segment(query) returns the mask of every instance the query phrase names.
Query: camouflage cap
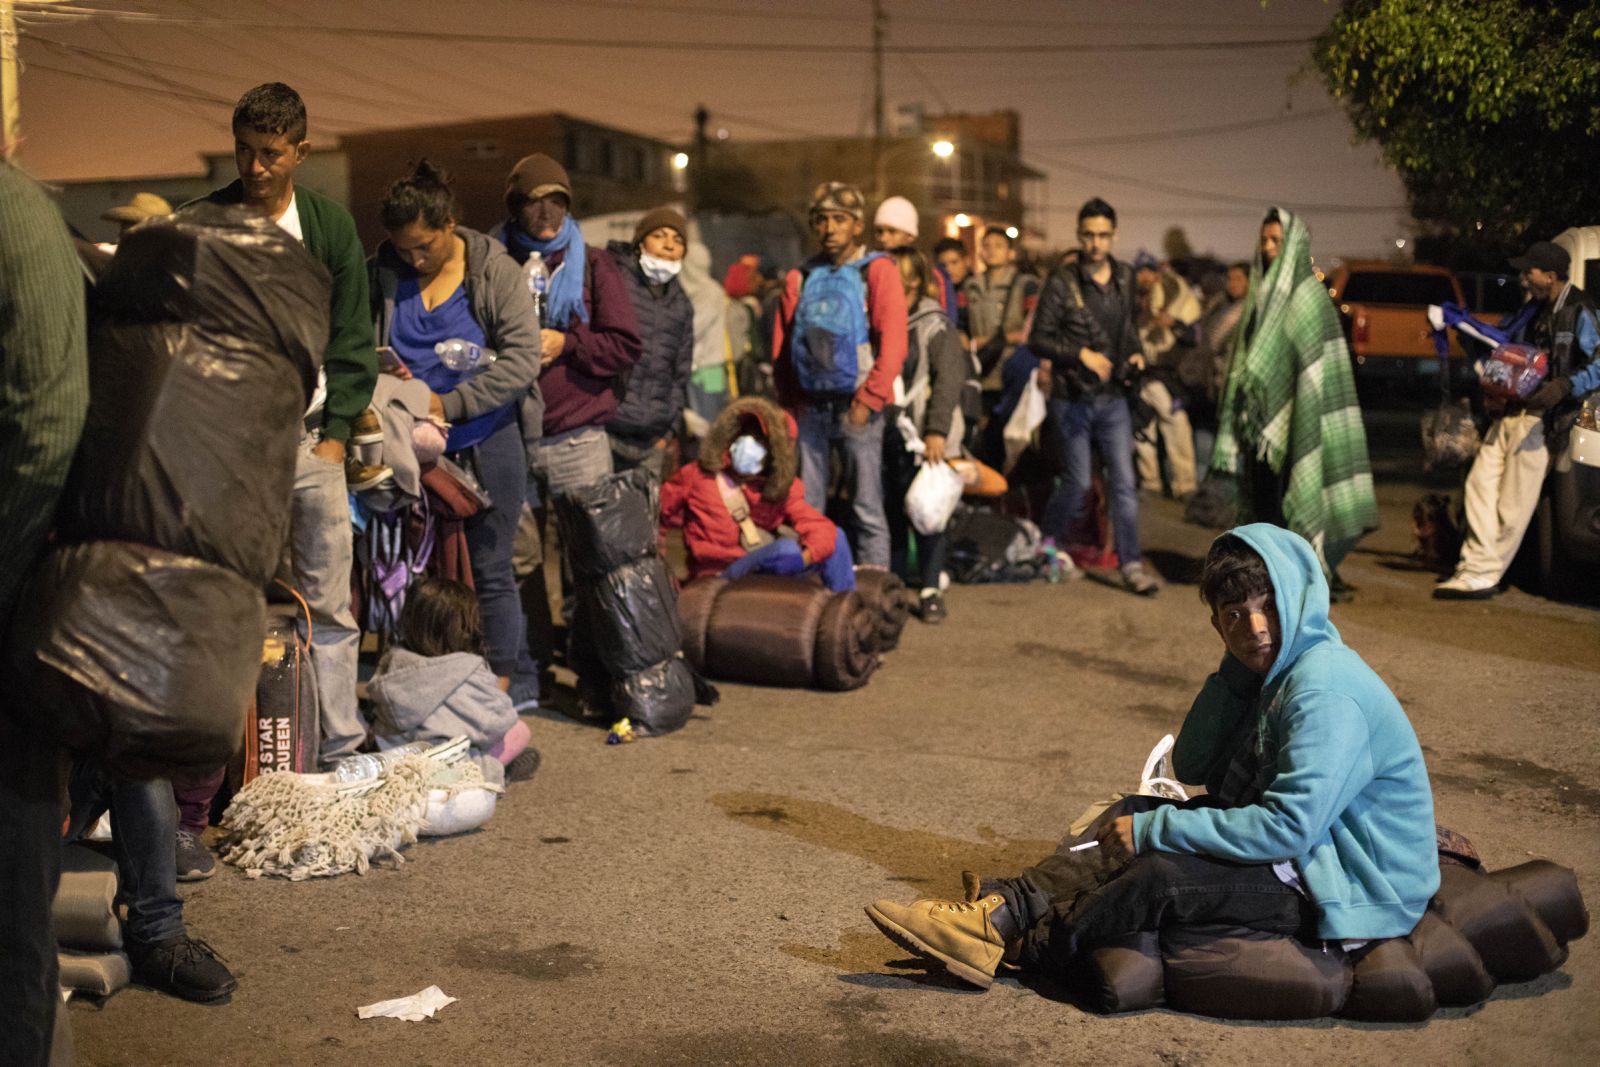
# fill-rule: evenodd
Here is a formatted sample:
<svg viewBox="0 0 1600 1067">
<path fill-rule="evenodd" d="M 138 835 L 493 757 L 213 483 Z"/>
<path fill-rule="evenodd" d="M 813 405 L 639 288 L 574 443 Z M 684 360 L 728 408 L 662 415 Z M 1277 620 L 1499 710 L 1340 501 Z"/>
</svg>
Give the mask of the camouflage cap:
<svg viewBox="0 0 1600 1067">
<path fill-rule="evenodd" d="M 821 183 L 813 192 L 808 209 L 808 216 L 823 212 L 842 212 L 864 222 L 865 202 L 863 194 L 857 186 L 847 183 L 834 181 Z"/>
</svg>

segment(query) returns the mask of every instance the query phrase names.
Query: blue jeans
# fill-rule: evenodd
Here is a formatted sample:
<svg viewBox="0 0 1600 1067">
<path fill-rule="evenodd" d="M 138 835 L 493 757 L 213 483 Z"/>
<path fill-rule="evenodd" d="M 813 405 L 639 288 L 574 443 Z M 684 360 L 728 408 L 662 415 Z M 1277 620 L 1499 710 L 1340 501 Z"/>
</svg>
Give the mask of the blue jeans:
<svg viewBox="0 0 1600 1067">
<path fill-rule="evenodd" d="M 723 577 L 734 579 L 750 574 L 767 574 L 783 576 L 819 575 L 827 588 L 834 592 L 847 592 L 856 589 L 853 559 L 848 541 L 842 530 L 837 530 L 834 552 L 824 561 L 806 566 L 803 561 L 801 545 L 792 540 L 780 539 L 753 551 L 733 563 L 722 572 Z"/>
<path fill-rule="evenodd" d="M 841 441 L 845 452 L 846 481 L 850 488 L 852 512 L 851 532 L 856 558 L 865 565 L 887 569 L 890 564 L 890 543 L 884 503 L 883 460 L 884 415 L 875 411 L 864 427 L 850 425 L 847 405 L 818 404 L 801 408 L 797 419 L 800 468 L 807 504 L 825 513 L 830 473 L 830 442 Z"/>
<path fill-rule="evenodd" d="M 1043 533 L 1061 541 L 1081 515 L 1091 479 L 1093 449 L 1097 447 L 1104 465 L 1116 553 L 1123 566 L 1141 560 L 1138 525 L 1138 489 L 1134 471 L 1131 417 L 1126 399 L 1119 393 L 1107 392 L 1073 401 L 1050 399 L 1047 425 L 1066 469 L 1045 507 Z"/>
<path fill-rule="evenodd" d="M 125 938 L 138 945 L 151 945 L 185 935 L 181 899 L 177 894 L 175 849 L 178 820 L 172 785 L 168 780 L 125 781 L 112 778 L 94 761 L 77 761 L 70 770 L 69 789 L 71 806 L 69 840 L 75 839 L 110 808 L 114 850 L 118 871 L 118 903 L 128 909 L 124 925 Z"/>
<path fill-rule="evenodd" d="M 497 676 L 510 677 L 515 669 L 524 634 L 522 609 L 512 563 L 513 550 L 522 504 L 527 492 L 526 452 L 518 425 L 513 421 L 490 435 L 467 453 L 456 454 L 459 463 L 470 453 L 471 464 L 494 506 L 465 521 L 465 535 L 483 624 L 488 661 Z"/>
<path fill-rule="evenodd" d="M 353 540 L 348 488 L 343 465 L 326 461 L 312 454 L 314 442 L 308 434 L 300 444 L 292 502 L 290 533 L 290 553 L 294 584 L 310 609 L 311 653 L 317 683 L 322 736 L 320 759 L 326 764 L 354 753 L 366 737 L 366 725 L 358 709 L 356 689 L 360 634 L 351 607 Z"/>
</svg>

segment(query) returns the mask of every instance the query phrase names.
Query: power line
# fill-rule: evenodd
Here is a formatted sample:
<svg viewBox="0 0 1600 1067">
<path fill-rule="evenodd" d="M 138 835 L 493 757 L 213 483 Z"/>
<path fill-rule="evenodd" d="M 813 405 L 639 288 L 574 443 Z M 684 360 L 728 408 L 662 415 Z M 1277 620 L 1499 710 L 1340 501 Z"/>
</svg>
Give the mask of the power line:
<svg viewBox="0 0 1600 1067">
<path fill-rule="evenodd" d="M 1202 127 L 1195 127 L 1135 134 L 1121 134 L 1076 138 L 1030 140 L 1031 145 L 1058 148 L 1097 147 L 1142 143 L 1148 141 L 1166 141 L 1211 136 L 1304 121 L 1340 113 L 1334 106 L 1307 111 Z"/>
<path fill-rule="evenodd" d="M 75 7 L 72 11 L 125 22 L 214 27 L 288 34 L 312 34 L 364 38 L 385 38 L 433 42 L 555 48 L 585 48 L 601 50 L 691 52 L 761 52 L 781 54 L 867 55 L 873 52 L 871 44 L 816 43 L 760 41 L 668 41 L 649 39 L 615 39 L 407 29 L 306 23 L 288 24 L 234 19 Z M 985 46 L 988 51 L 1014 55 L 1251 50 L 1307 46 L 1315 40 L 1310 37 L 1200 41 L 1165 41 L 1134 43 L 1023 43 Z M 941 45 L 902 44 L 883 47 L 885 55 L 971 55 L 971 44 Z"/>
<path fill-rule="evenodd" d="M 1105 171 L 1062 160 L 1035 155 L 1030 161 L 1036 166 L 1057 168 L 1100 180 L 1167 194 L 1206 201 L 1263 208 L 1270 205 L 1274 198 L 1250 197 L 1191 188 L 1152 181 L 1134 176 Z M 1405 211 L 1404 205 L 1359 205 L 1316 203 L 1293 201 L 1298 208 L 1333 214 L 1378 214 Z"/>
</svg>

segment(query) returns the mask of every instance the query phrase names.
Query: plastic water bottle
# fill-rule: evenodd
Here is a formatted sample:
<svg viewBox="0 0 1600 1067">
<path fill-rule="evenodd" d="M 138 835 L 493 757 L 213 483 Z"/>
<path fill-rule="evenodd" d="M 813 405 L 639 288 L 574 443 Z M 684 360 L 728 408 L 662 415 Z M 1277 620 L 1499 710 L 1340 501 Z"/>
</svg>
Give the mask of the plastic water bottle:
<svg viewBox="0 0 1600 1067">
<path fill-rule="evenodd" d="M 536 315 L 543 326 L 547 302 L 547 295 L 551 277 L 549 269 L 538 251 L 531 253 L 523 268 L 526 282 L 535 307 Z"/>
<path fill-rule="evenodd" d="M 1052 584 L 1060 583 L 1062 579 L 1062 571 L 1058 547 L 1054 542 L 1047 542 L 1040 548 L 1045 562 L 1045 569 L 1047 581 Z"/>
<path fill-rule="evenodd" d="M 458 338 L 452 338 L 435 344 L 434 351 L 442 363 L 453 372 L 470 372 L 477 367 L 482 357 L 482 349 L 477 343 Z"/>
<path fill-rule="evenodd" d="M 381 776 L 391 766 L 407 755 L 425 753 L 431 747 L 429 743 L 419 741 L 405 744 L 396 748 L 376 753 L 362 753 L 342 758 L 335 763 L 332 772 L 336 783 L 343 784 L 372 779 Z"/>
</svg>

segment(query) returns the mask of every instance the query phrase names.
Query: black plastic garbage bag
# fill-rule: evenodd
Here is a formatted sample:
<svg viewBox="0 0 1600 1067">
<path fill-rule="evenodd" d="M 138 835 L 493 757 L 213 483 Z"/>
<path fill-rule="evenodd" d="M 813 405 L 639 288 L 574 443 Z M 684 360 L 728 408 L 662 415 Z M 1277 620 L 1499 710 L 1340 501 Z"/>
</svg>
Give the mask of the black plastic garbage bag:
<svg viewBox="0 0 1600 1067">
<path fill-rule="evenodd" d="M 225 764 L 240 745 L 261 662 L 265 607 L 260 589 L 227 569 L 146 546 L 117 542 L 99 542 L 54 548 L 29 581 L 7 633 L 4 662 L 13 686 L 6 702 L 18 724 L 81 755 L 99 757 L 112 772 L 133 778 L 164 777 L 183 772 L 208 773 Z"/>
<path fill-rule="evenodd" d="M 619 566 L 602 577 L 590 580 L 594 610 L 590 617 L 590 631 L 597 655 L 609 673 L 618 676 L 640 671 L 675 655 L 682 641 L 670 572 L 665 561 L 654 555 Z"/>
<path fill-rule="evenodd" d="M 612 699 L 616 715 L 628 717 L 636 730 L 648 735 L 659 735 L 678 729 L 687 721 L 693 710 L 696 699 L 694 675 L 681 656 L 675 656 L 643 671 L 627 675 L 613 684 Z"/>
<path fill-rule="evenodd" d="M 174 324 L 131 326 L 100 323 L 91 334 L 90 365 L 91 400 L 85 427 L 62 500 L 59 520 L 62 536 L 69 540 L 115 539 L 144 543 L 224 566 L 262 587 L 277 571 L 287 532 L 304 401 L 294 368 L 277 353 L 188 325 Z"/>
<path fill-rule="evenodd" d="M 613 475 L 557 498 L 557 514 L 562 542 L 574 572 L 582 578 L 598 577 L 625 563 L 656 553 L 658 540 L 659 489 L 652 475 L 640 468 Z"/>
<path fill-rule="evenodd" d="M 311 398 L 329 335 L 331 280 L 325 268 L 297 241 L 273 221 L 242 207 L 196 204 L 172 216 L 149 220 L 130 231 L 119 244 L 117 254 L 95 288 L 93 307 L 97 317 L 121 323 L 185 322 L 239 339 L 288 359 L 302 383 L 302 411 Z"/>
</svg>

